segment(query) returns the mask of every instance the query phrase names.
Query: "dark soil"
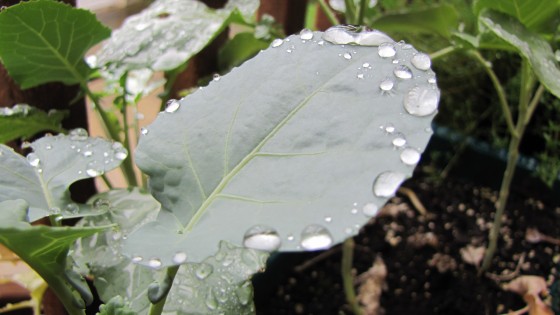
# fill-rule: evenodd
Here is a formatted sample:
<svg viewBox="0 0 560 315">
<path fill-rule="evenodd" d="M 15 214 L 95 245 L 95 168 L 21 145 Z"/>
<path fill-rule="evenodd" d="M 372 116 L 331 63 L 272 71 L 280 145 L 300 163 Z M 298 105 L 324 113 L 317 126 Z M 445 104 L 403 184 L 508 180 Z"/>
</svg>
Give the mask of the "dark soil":
<svg viewBox="0 0 560 315">
<path fill-rule="evenodd" d="M 557 266 L 560 259 L 560 247 L 546 242 L 533 243 L 526 240 L 526 229 L 537 229 L 541 233 L 556 238 L 560 238 L 560 208 L 528 197 L 515 189 L 510 196 L 503 226 L 501 230 L 499 248 L 488 274 L 479 277 L 477 267 L 464 261 L 459 251 L 468 245 L 485 246 L 497 198 L 496 191 L 459 180 L 447 179 L 442 184 L 437 184 L 421 176 L 416 176 L 403 185 L 413 190 L 428 210 L 427 216 L 420 215 L 405 195 L 399 194 L 391 200 L 378 217 L 374 219 L 355 237 L 354 266 L 357 276 L 367 271 L 378 256 L 386 264 L 387 274 L 380 300 L 382 311 L 377 314 L 397 315 L 402 314 L 499 314 L 525 307 L 522 297 L 502 289 L 501 285 L 517 275 L 536 275 L 544 277 L 550 286 L 558 276 Z M 266 273 L 255 278 L 255 295 L 258 314 L 274 315 L 287 314 L 352 314 L 343 294 L 341 271 L 341 246 L 322 253 L 284 254 L 275 257 Z"/>
</svg>

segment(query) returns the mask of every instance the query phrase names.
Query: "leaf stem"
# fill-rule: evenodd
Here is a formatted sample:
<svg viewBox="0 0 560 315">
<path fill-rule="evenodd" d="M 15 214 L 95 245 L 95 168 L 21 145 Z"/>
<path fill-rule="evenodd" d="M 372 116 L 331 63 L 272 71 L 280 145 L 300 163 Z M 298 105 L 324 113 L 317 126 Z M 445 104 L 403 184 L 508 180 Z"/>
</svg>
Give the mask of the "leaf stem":
<svg viewBox="0 0 560 315">
<path fill-rule="evenodd" d="M 337 25 L 341 24 L 339 20 L 334 12 L 328 5 L 325 1 L 326 0 L 318 0 L 318 2 L 322 10 L 326 15 L 328 19 L 331 23 L 333 25 Z"/>
<path fill-rule="evenodd" d="M 489 76 L 494 87 L 498 95 L 499 100 L 506 123 L 509 131 L 512 136 L 518 137 L 518 132 L 513 122 L 512 114 L 509 106 L 503 86 L 500 82 L 497 76 L 493 70 L 491 64 L 477 51 L 473 50 L 469 52 L 483 67 Z"/>
<path fill-rule="evenodd" d="M 126 87 L 126 80 L 127 74 L 126 74 L 122 85 L 123 89 L 122 102 L 122 107 L 121 112 L 123 123 L 124 140 L 123 143 L 128 152 L 127 156 L 122 163 L 120 167 L 126 179 L 128 186 L 138 186 L 134 169 L 132 161 L 132 155 L 130 143 L 129 129 L 128 116 L 128 103 L 126 98 L 128 94 Z"/>
<path fill-rule="evenodd" d="M 341 271 L 346 299 L 352 310 L 355 315 L 364 315 L 359 305 L 357 300 L 356 295 L 354 288 L 354 281 L 352 273 L 352 269 L 354 249 L 355 245 L 353 238 L 350 237 L 344 241 L 342 246 L 343 250 L 342 255 Z"/>
<path fill-rule="evenodd" d="M 87 86 L 87 84 L 81 84 L 82 88 L 93 103 L 95 109 L 99 115 L 101 121 L 106 133 L 112 140 L 120 142 L 120 138 L 118 129 L 112 124 L 109 117 L 107 113 L 100 104 L 99 97 L 92 92 Z"/>
<path fill-rule="evenodd" d="M 369 0 L 361 0 L 358 14 L 357 25 L 362 25 L 364 22 L 365 13 L 367 6 L 367 1 Z"/>
<path fill-rule="evenodd" d="M 432 53 L 429 55 L 431 60 L 434 60 L 440 58 L 453 52 L 457 50 L 458 49 L 454 46 L 449 46 Z"/>
<path fill-rule="evenodd" d="M 168 291 L 161 300 L 155 304 L 151 304 L 149 312 L 149 315 L 161 315 L 168 295 Z M 167 268 L 165 277 L 169 278 L 171 283 L 172 283 L 180 267 L 180 265 L 175 265 L 177 266 L 172 266 Z"/>
</svg>

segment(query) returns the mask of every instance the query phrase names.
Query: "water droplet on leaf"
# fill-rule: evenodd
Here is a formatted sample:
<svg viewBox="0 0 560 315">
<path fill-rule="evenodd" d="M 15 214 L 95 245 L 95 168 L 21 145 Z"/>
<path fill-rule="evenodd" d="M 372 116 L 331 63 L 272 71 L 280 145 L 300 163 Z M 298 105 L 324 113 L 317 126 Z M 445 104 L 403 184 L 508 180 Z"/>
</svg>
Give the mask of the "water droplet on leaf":
<svg viewBox="0 0 560 315">
<path fill-rule="evenodd" d="M 406 139 L 404 135 L 400 133 L 396 135 L 396 137 L 392 140 L 392 144 L 396 147 L 398 148 L 403 147 L 406 143 Z"/>
<path fill-rule="evenodd" d="M 324 221 L 328 223 L 332 222 L 332 217 L 328 216 L 324 218 Z"/>
<path fill-rule="evenodd" d="M 38 156 L 34 153 L 29 153 L 26 157 L 27 160 L 30 165 L 37 168 L 38 167 L 40 166 L 40 160 Z"/>
<path fill-rule="evenodd" d="M 347 25 L 336 25 L 328 29 L 323 33 L 322 38 L 326 41 L 339 45 L 349 44 L 353 44 L 365 46 L 378 46 L 383 43 L 394 42 L 389 36 L 379 31 L 366 28 Z"/>
<path fill-rule="evenodd" d="M 415 116 L 426 116 L 434 113 L 437 109 L 440 95 L 439 90 L 428 87 L 422 86 L 418 86 L 411 89 L 405 97 L 404 102 L 404 106 L 408 113 Z"/>
<path fill-rule="evenodd" d="M 178 101 L 174 99 L 170 99 L 166 104 L 165 112 L 169 113 L 173 113 L 177 111 L 179 109 L 180 105 L 179 101 Z"/>
<path fill-rule="evenodd" d="M 314 35 L 312 31 L 308 29 L 303 29 L 299 34 L 301 39 L 304 40 L 310 40 L 312 39 Z"/>
<path fill-rule="evenodd" d="M 88 137 L 88 133 L 85 129 L 81 128 L 78 128 L 74 129 L 69 132 L 70 140 L 77 141 L 85 141 Z"/>
<path fill-rule="evenodd" d="M 205 263 L 202 263 L 198 265 L 195 270 L 195 275 L 199 280 L 203 280 L 213 273 L 213 266 L 209 264 Z"/>
<path fill-rule="evenodd" d="M 401 65 L 395 68 L 393 72 L 396 77 L 402 79 L 411 79 L 412 77 L 412 71 L 407 66 Z"/>
<path fill-rule="evenodd" d="M 245 247 L 270 252 L 278 249 L 281 244 L 281 240 L 277 232 L 272 228 L 265 226 L 261 225 L 257 225 L 249 229 L 244 235 L 243 244 Z"/>
<path fill-rule="evenodd" d="M 383 91 L 387 92 L 392 90 L 394 86 L 394 81 L 391 79 L 388 78 L 383 80 L 380 83 L 379 88 Z"/>
<path fill-rule="evenodd" d="M 409 165 L 414 165 L 418 163 L 420 159 L 420 153 L 416 150 L 412 148 L 406 148 L 401 152 L 400 157 L 401 160 L 404 164 Z"/>
<path fill-rule="evenodd" d="M 172 258 L 173 263 L 180 264 L 184 263 L 187 259 L 187 254 L 184 252 L 178 252 L 174 254 Z"/>
<path fill-rule="evenodd" d="M 363 214 L 368 217 L 372 217 L 376 215 L 379 211 L 378 207 L 374 204 L 372 203 L 368 203 L 366 204 L 365 204 L 362 210 Z"/>
<path fill-rule="evenodd" d="M 142 135 L 147 135 L 149 132 L 149 130 L 145 128 L 141 128 L 141 130 L 140 130 Z"/>
<path fill-rule="evenodd" d="M 302 231 L 301 236 L 301 240 L 300 244 L 303 249 L 311 251 L 314 250 L 318 250 L 327 248 L 331 245 L 333 241 L 331 236 L 328 230 L 322 226 L 318 225 L 309 225 Z"/>
<path fill-rule="evenodd" d="M 151 258 L 147 263 L 148 267 L 152 268 L 153 269 L 159 269 L 162 265 L 162 263 L 160 259 L 158 258 Z"/>
<path fill-rule="evenodd" d="M 343 54 L 343 56 L 345 59 L 350 60 L 352 57 L 350 53 L 347 52 Z"/>
<path fill-rule="evenodd" d="M 395 193 L 398 188 L 405 178 L 404 174 L 392 171 L 387 171 L 378 175 L 374 182 L 373 187 L 373 192 L 375 196 L 380 197 L 392 197 Z"/>
<path fill-rule="evenodd" d="M 285 42 L 281 39 L 276 39 L 272 41 L 271 46 L 271 47 L 275 48 L 280 46 Z"/>
<path fill-rule="evenodd" d="M 413 66 L 420 70 L 426 70 L 430 69 L 431 65 L 431 61 L 430 57 L 426 54 L 422 53 L 417 53 L 412 57 L 411 62 Z"/>
<path fill-rule="evenodd" d="M 213 81 L 218 81 L 222 78 L 221 77 L 220 75 L 216 73 L 216 74 L 213 75 Z"/>
<path fill-rule="evenodd" d="M 91 177 L 93 177 L 100 176 L 104 174 L 104 169 L 99 166 L 97 161 L 92 161 L 88 163 L 86 167 L 86 174 Z"/>
<path fill-rule="evenodd" d="M 131 259 L 132 262 L 134 263 L 138 263 L 142 261 L 143 261 L 143 257 L 139 256 L 133 256 Z"/>
<path fill-rule="evenodd" d="M 390 43 L 382 43 L 382 44 L 378 46 L 378 53 L 380 57 L 387 58 L 395 56 L 396 52 L 394 45 Z"/>
</svg>

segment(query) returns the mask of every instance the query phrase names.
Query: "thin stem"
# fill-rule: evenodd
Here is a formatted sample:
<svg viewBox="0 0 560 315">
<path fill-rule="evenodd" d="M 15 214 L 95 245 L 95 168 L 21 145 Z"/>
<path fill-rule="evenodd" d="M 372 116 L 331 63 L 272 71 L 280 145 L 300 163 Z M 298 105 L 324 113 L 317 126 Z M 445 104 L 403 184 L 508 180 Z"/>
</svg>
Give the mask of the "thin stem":
<svg viewBox="0 0 560 315">
<path fill-rule="evenodd" d="M 341 24 L 340 22 L 333 11 L 324 0 L 318 0 L 318 2 L 321 8 L 328 18 L 332 25 L 337 25 Z"/>
<path fill-rule="evenodd" d="M 127 109 L 128 105 L 126 98 L 127 95 L 126 84 L 123 84 L 122 107 L 121 112 L 123 123 L 124 139 L 123 144 L 129 153 L 120 166 L 129 187 L 138 185 L 132 161 L 132 157 L 129 132 L 128 113 Z"/>
<path fill-rule="evenodd" d="M 309 0 L 307 4 L 304 24 L 306 29 L 310 29 L 311 30 L 315 29 L 315 25 L 317 18 L 317 2 L 313 0 Z"/>
<path fill-rule="evenodd" d="M 119 132 L 111 122 L 109 116 L 100 104 L 99 97 L 94 94 L 86 85 L 82 85 L 82 89 L 86 92 L 86 95 L 90 98 L 94 105 L 95 109 L 99 115 L 101 122 L 106 133 L 112 140 L 120 142 Z"/>
<path fill-rule="evenodd" d="M 151 304 L 149 312 L 149 315 L 161 315 L 168 295 L 168 291 L 164 296 L 159 302 L 155 304 Z M 177 273 L 180 266 L 181 265 L 177 265 L 177 266 L 168 267 L 166 270 L 166 277 L 169 277 L 171 284 Z"/>
<path fill-rule="evenodd" d="M 545 86 L 541 84 L 537 89 L 531 101 L 528 106 L 527 111 L 525 124 L 528 124 L 536 108 L 540 102 L 540 101 L 545 90 Z"/>
<path fill-rule="evenodd" d="M 347 238 L 343 244 L 343 248 L 341 270 L 343 281 L 344 290 L 346 299 L 352 310 L 355 315 L 362 315 L 363 313 L 359 305 L 357 300 L 356 295 L 354 288 L 354 281 L 352 273 L 353 258 L 354 248 L 355 244 L 352 238 Z"/>
<path fill-rule="evenodd" d="M 502 111 L 505 118 L 508 129 L 512 136 L 519 136 L 514 125 L 512 116 L 510 108 L 506 98 L 506 95 L 502 85 L 499 80 L 488 61 L 484 59 L 482 55 L 477 51 L 470 51 L 470 53 L 483 67 L 489 76 L 496 91 L 498 95 L 500 106 L 501 104 Z"/>
<path fill-rule="evenodd" d="M 101 174 L 101 178 L 105 184 L 108 188 L 109 190 L 113 189 L 113 185 L 112 184 L 109 180 L 106 174 L 103 174 L 102 176 Z"/>
<path fill-rule="evenodd" d="M 369 0 L 361 0 L 359 9 L 358 16 L 357 25 L 363 25 L 364 22 L 365 12 L 367 8 L 367 1 Z"/>
<path fill-rule="evenodd" d="M 454 46 L 449 46 L 432 53 L 429 55 L 431 60 L 434 60 L 440 58 L 449 54 L 453 52 L 458 49 Z"/>
</svg>

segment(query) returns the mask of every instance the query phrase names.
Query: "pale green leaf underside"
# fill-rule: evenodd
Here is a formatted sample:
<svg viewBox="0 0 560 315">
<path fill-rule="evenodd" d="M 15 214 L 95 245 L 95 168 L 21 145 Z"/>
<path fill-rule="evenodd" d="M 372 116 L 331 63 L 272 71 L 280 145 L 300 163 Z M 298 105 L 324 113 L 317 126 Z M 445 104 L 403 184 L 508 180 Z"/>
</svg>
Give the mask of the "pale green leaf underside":
<svg viewBox="0 0 560 315">
<path fill-rule="evenodd" d="M 102 300 L 106 302 L 118 295 L 125 297 L 130 308 L 138 314 L 147 314 L 150 304 L 146 295 L 148 285 L 162 276 L 162 271 L 157 271 L 134 264 L 120 254 L 123 239 L 135 230 L 147 223 L 154 220 L 160 205 L 148 194 L 142 193 L 137 190 L 116 190 L 96 195 L 93 199 L 105 199 L 111 204 L 110 210 L 101 216 L 84 218 L 79 225 L 83 227 L 91 227 L 104 226 L 111 223 L 118 225 L 112 230 L 107 230 L 94 236 L 80 240 L 75 249 L 76 261 L 84 273 L 91 273 L 94 277 L 94 282 Z M 166 314 L 216 314 L 224 312 L 228 314 L 252 314 L 252 289 L 247 282 L 253 274 L 264 267 L 267 255 L 250 249 L 235 248 L 223 242 L 219 251 L 206 259 L 204 265 L 196 264 L 184 264 L 177 274 L 165 308 Z M 142 257 L 145 262 L 152 257 Z M 208 305 L 213 306 L 210 310 Z"/>
<path fill-rule="evenodd" d="M 225 28 L 229 16 L 236 10 L 238 2 L 243 13 L 248 15 L 250 10 L 256 10 L 255 1 L 237 1 L 233 0 L 228 3 L 225 8 L 216 10 L 208 8 L 204 3 L 194 0 L 156 0 L 148 7 L 138 14 L 130 17 L 124 22 L 122 27 L 114 32 L 111 38 L 103 47 L 98 56 L 98 62 L 102 65 L 109 65 L 118 73 L 131 70 L 147 68 L 159 71 L 167 71 L 175 69 L 183 64 L 202 49 Z"/>
<path fill-rule="evenodd" d="M 208 86 L 180 101 L 181 105 L 175 113 L 162 112 L 141 138 L 136 154 L 137 165 L 149 176 L 152 193 L 163 205 L 157 223 L 148 224 L 129 237 L 124 250 L 129 254 L 160 258 L 164 264 L 173 264 L 171 258 L 176 251 L 186 251 L 189 261 L 199 262 L 214 252 L 220 239 L 241 246 L 245 231 L 256 225 L 265 225 L 275 229 L 282 241 L 279 251 L 300 251 L 301 233 L 308 225 L 320 225 L 329 230 L 334 244 L 357 232 L 368 219 L 361 209 L 371 203 L 381 208 L 388 197 L 375 197 L 371 185 L 380 173 L 389 171 L 398 172 L 405 178 L 411 175 L 414 166 L 404 164 L 400 158 L 404 147 L 422 152 L 431 136 L 430 124 L 434 113 L 420 118 L 409 114 L 403 105 L 405 96 L 414 88 L 436 91 L 434 72 L 415 69 L 410 60 L 416 49 L 403 43 L 394 43 L 396 54 L 393 58 L 380 58 L 377 47 L 335 45 L 321 41 L 321 33 L 314 33 L 313 40 L 302 40 L 297 36 L 291 36 L 278 47 L 268 49 Z M 393 72 L 401 66 L 409 67 L 414 79 L 398 79 Z M 392 91 L 381 91 L 380 83 L 387 79 L 395 81 Z M 403 135 L 407 144 L 397 149 L 392 142 Z"/>
<path fill-rule="evenodd" d="M 65 217 L 71 217 L 80 213 L 68 213 L 78 210 L 86 210 L 84 206 L 78 206 L 72 202 L 69 195 L 68 188 L 72 183 L 78 180 L 92 177 L 92 171 L 105 172 L 118 166 L 122 161 L 121 159 L 126 152 L 122 146 L 99 138 L 90 138 L 86 136 L 75 138 L 71 136 L 58 135 L 40 138 L 31 144 L 35 157 L 25 158 L 4 145 L 0 145 L 0 201 L 23 199 L 29 204 L 29 220 L 33 221 L 45 216 L 57 213 Z M 30 165 L 32 161 L 36 166 Z"/>
<path fill-rule="evenodd" d="M 22 200 L 10 200 L 8 201 L 0 201 L 0 242 L 15 253 L 34 269 L 49 285 L 55 292 L 71 315 L 83 314 L 83 309 L 78 305 L 83 303 L 77 293 L 66 279 L 64 275 L 67 270 L 66 261 L 69 248 L 77 238 L 93 235 L 106 227 L 84 228 L 64 227 L 32 226 L 26 221 L 27 203 Z"/>
<path fill-rule="evenodd" d="M 487 10 L 480 15 L 480 22 L 496 35 L 510 44 L 517 49 L 522 56 L 528 60 L 533 70 L 542 84 L 553 94 L 557 97 L 560 97 L 560 69 L 550 44 L 543 39 L 537 34 L 528 30 L 521 24 L 512 17 L 495 11 Z"/>
<path fill-rule="evenodd" d="M 28 1 L 11 7 L 0 13 L 0 58 L 11 76 L 24 89 L 48 82 L 58 81 L 66 84 L 85 83 L 90 71 L 83 59 L 85 52 L 94 45 L 110 35 L 110 30 L 97 21 L 94 14 L 86 10 L 76 9 L 68 5 L 54 1 Z"/>
<path fill-rule="evenodd" d="M 67 111 L 55 111 L 47 113 L 36 108 L 25 105 L 16 105 L 11 108 L 3 108 L 0 112 L 0 143 L 6 143 L 13 140 L 20 139 L 26 139 L 31 137 L 41 131 L 46 131 L 63 132 L 64 130 L 61 126 L 61 122 L 67 115 Z M 18 108 L 24 108 L 24 110 L 18 110 Z"/>
</svg>

